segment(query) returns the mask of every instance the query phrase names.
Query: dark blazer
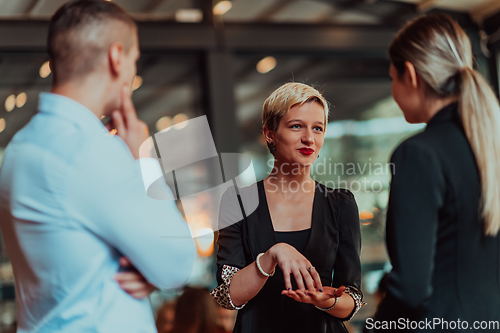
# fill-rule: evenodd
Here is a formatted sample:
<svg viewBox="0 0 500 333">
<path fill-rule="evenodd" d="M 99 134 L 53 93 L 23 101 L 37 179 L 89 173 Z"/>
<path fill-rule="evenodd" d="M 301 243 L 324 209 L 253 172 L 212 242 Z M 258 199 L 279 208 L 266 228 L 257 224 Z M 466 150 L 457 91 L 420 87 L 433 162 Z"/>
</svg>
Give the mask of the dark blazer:
<svg viewBox="0 0 500 333">
<path fill-rule="evenodd" d="M 386 235 L 387 248 L 393 268 L 388 281 L 387 293 L 374 319 L 378 321 L 397 321 L 400 317 L 418 321 L 438 319 L 449 321 L 467 321 L 468 328 L 459 332 L 473 332 L 478 330 L 473 328 L 474 321 L 500 321 L 500 237 L 485 237 L 484 232 L 484 223 L 480 216 L 480 202 L 481 188 L 478 168 L 459 116 L 457 103 L 453 103 L 439 111 L 430 121 L 425 131 L 406 140 L 396 149 L 392 157 L 393 171 L 387 220 Z M 459 331 L 452 328 L 453 324 L 439 325 L 428 331 Z M 414 331 L 426 331 L 430 326 L 425 327 L 421 323 L 421 328 Z"/>
<path fill-rule="evenodd" d="M 323 285 L 337 287 L 343 285 L 360 288 L 361 271 L 359 255 L 361 244 L 359 219 L 357 205 L 351 192 L 344 190 L 332 190 L 317 182 L 313 204 L 311 235 L 303 254 L 319 272 Z M 321 310 L 316 309 L 313 305 L 301 303 L 281 294 L 285 287 L 282 271 L 277 266 L 275 275 L 269 279 L 259 293 L 245 305 L 243 309 L 239 310 L 234 330 L 235 333 L 245 333 L 318 332 L 346 332 L 342 321 Z M 239 222 L 219 231 L 217 263 L 218 269 L 217 274 L 218 284 L 223 283 L 221 275 L 224 264 L 242 269 L 254 261 L 258 254 L 264 252 L 277 243 L 262 181 L 257 183 L 259 202 L 257 209 Z M 224 225 L 225 221 L 219 221 Z"/>
</svg>

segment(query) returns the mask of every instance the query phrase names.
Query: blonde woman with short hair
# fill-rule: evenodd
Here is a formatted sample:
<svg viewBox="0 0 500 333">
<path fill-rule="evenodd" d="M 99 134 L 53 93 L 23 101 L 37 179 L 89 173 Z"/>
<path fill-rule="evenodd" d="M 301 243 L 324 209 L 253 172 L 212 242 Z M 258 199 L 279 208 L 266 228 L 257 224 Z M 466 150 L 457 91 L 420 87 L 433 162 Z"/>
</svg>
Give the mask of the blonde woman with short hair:
<svg viewBox="0 0 500 333">
<path fill-rule="evenodd" d="M 396 149 L 392 157 L 394 166 L 388 211 L 386 238 L 388 251 L 393 267 L 387 283 L 387 293 L 379 308 L 375 321 L 366 325 L 387 333 L 388 323 L 400 321 L 406 326 L 397 326 L 398 331 L 410 330 L 455 331 L 472 332 L 484 327 L 473 327 L 475 322 L 486 323 L 490 331 L 498 332 L 500 327 L 500 238 L 498 234 L 500 227 L 500 107 L 493 91 L 482 76 L 473 67 L 473 56 L 469 38 L 458 24 L 448 16 L 440 14 L 420 17 L 409 23 L 397 34 L 389 50 L 391 63 L 392 93 L 409 123 L 427 123 L 426 130 L 406 140 Z M 415 326 L 430 321 L 430 326 Z"/>
<path fill-rule="evenodd" d="M 328 117 L 328 103 L 316 89 L 302 83 L 288 83 L 275 90 L 264 103 L 262 115 L 263 133 L 270 151 L 274 158 L 273 172 L 264 180 L 257 183 L 259 204 L 256 210 L 238 222 L 220 230 L 218 239 L 217 276 L 219 286 L 212 293 L 222 307 L 239 310 L 234 333 L 301 332 L 346 332 L 343 321 L 350 320 L 363 304 L 360 288 L 361 271 L 359 255 L 361 243 L 358 210 L 353 194 L 346 190 L 334 190 L 316 182 L 310 176 L 310 168 L 319 155 L 323 143 Z M 221 213 L 220 226 L 228 223 Z"/>
</svg>

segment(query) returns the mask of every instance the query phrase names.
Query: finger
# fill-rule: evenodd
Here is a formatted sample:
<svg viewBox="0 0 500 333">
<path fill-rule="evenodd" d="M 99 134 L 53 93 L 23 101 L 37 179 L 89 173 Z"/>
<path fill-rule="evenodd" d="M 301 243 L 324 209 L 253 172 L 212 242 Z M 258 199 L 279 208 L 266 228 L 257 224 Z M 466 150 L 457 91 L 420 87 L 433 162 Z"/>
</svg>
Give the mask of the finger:
<svg viewBox="0 0 500 333">
<path fill-rule="evenodd" d="M 344 292 L 346 288 L 345 286 L 342 286 L 336 289 L 334 295 L 335 293 L 335 297 L 339 297 L 342 296 L 342 295 Z"/>
<path fill-rule="evenodd" d="M 142 135 L 141 130 L 144 134 L 144 140 L 149 137 L 149 130 L 147 125 L 144 121 L 137 119 L 136 119 L 135 123 L 137 127 L 137 133 L 141 135 Z"/>
<path fill-rule="evenodd" d="M 149 289 L 147 288 L 140 287 L 136 285 L 129 283 L 125 284 L 121 284 L 119 285 L 121 289 L 125 291 L 127 293 L 133 295 L 138 295 L 138 294 L 142 295 L 146 295 L 149 293 Z"/>
<path fill-rule="evenodd" d="M 312 277 L 314 281 L 316 288 L 319 292 L 321 292 L 323 291 L 322 287 L 323 288 L 320 276 L 319 275 L 319 274 L 315 268 L 313 268 L 311 274 Z"/>
<path fill-rule="evenodd" d="M 126 291 L 128 290 L 123 289 L 125 292 L 134 298 L 138 299 L 142 299 L 148 297 L 150 293 L 148 290 L 139 290 L 141 291 L 132 290 Z"/>
<path fill-rule="evenodd" d="M 305 288 L 304 283 L 302 277 L 302 275 L 299 269 L 295 269 L 292 271 L 298 288 L 299 289 L 303 291 L 305 291 Z"/>
<path fill-rule="evenodd" d="M 310 292 L 314 292 L 315 291 L 314 282 L 312 278 L 309 270 L 305 268 L 304 267 L 301 271 L 302 276 L 308 291 Z M 314 271 L 314 267 L 312 270 Z"/>
<path fill-rule="evenodd" d="M 141 120 L 142 125 L 144 128 L 145 133 L 146 137 L 149 137 L 149 129 L 146 123 L 142 121 Z"/>
<path fill-rule="evenodd" d="M 143 283 L 144 282 L 132 281 L 121 281 L 123 282 L 119 282 L 119 286 L 124 290 L 129 293 L 134 292 L 143 292 L 147 290 L 147 284 Z"/>
<path fill-rule="evenodd" d="M 296 292 L 299 297 L 300 301 L 304 303 L 311 303 L 311 297 L 310 297 L 308 292 L 304 292 L 301 290 L 297 290 Z"/>
<path fill-rule="evenodd" d="M 115 128 L 115 125 L 112 118 L 110 120 L 106 122 L 105 126 L 108 131 L 110 131 Z"/>
<path fill-rule="evenodd" d="M 139 282 L 143 284 L 147 283 L 147 282 L 141 274 L 137 272 L 120 272 L 122 273 L 117 273 L 114 278 L 117 282 Z"/>
<path fill-rule="evenodd" d="M 297 293 L 295 291 L 291 290 L 292 291 L 289 291 L 287 296 L 295 300 L 296 301 L 301 302 L 301 300 Z"/>
<path fill-rule="evenodd" d="M 148 297 L 149 295 L 150 294 L 146 291 L 142 292 L 129 293 L 129 295 L 136 299 L 143 299 Z"/>
<path fill-rule="evenodd" d="M 300 289 L 296 290 L 295 292 L 301 299 L 306 297 L 306 293 Z"/>
<path fill-rule="evenodd" d="M 285 287 L 289 292 L 292 288 L 291 280 L 290 275 L 292 273 L 288 270 L 283 269 L 283 274 L 285 285 Z"/>
<path fill-rule="evenodd" d="M 344 286 L 340 286 L 342 287 L 337 288 L 334 290 L 326 292 L 327 295 L 331 297 L 341 297 L 344 292 L 346 288 Z"/>
<path fill-rule="evenodd" d="M 156 290 L 155 286 L 149 283 L 137 282 L 122 282 L 117 284 L 128 293 L 145 293 L 149 294 Z"/>
<path fill-rule="evenodd" d="M 125 257 L 121 257 L 119 261 L 120 266 L 125 267 L 131 267 L 133 266 L 129 259 Z"/>
<path fill-rule="evenodd" d="M 321 298 L 325 296 L 323 293 L 313 292 L 315 293 L 309 293 L 309 297 L 313 300 L 311 301 L 316 301 L 316 302 L 321 300 Z"/>
<path fill-rule="evenodd" d="M 122 89 L 121 94 L 121 109 L 124 115 L 126 123 L 127 122 L 128 123 L 131 121 L 135 121 L 137 118 L 137 116 L 135 108 L 133 104 L 129 87 L 124 86 Z"/>
<path fill-rule="evenodd" d="M 112 119 L 118 134 L 122 139 L 126 138 L 127 134 L 126 125 L 125 127 L 125 122 L 121 113 L 117 110 L 112 112 Z"/>
<path fill-rule="evenodd" d="M 315 293 L 310 293 L 309 295 L 314 302 L 321 302 L 329 299 L 331 297 L 325 293 L 321 292 L 313 292 Z"/>
<path fill-rule="evenodd" d="M 119 286 L 130 291 L 135 291 L 139 292 L 146 291 L 151 292 L 157 289 L 155 286 L 147 282 L 143 281 L 136 280 L 133 280 L 129 281 L 122 281 L 118 282 Z"/>
</svg>

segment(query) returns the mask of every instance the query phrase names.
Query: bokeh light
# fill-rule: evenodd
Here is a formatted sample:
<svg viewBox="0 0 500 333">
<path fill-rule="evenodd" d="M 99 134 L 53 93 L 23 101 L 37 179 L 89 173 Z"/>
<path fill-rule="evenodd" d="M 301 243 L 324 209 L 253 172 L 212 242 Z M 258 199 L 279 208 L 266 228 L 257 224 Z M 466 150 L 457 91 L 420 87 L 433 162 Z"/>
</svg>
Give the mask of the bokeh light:
<svg viewBox="0 0 500 333">
<path fill-rule="evenodd" d="M 271 56 L 269 56 L 264 58 L 258 62 L 256 67 L 258 72 L 262 74 L 264 74 L 269 72 L 276 67 L 277 62 L 275 58 Z"/>
</svg>

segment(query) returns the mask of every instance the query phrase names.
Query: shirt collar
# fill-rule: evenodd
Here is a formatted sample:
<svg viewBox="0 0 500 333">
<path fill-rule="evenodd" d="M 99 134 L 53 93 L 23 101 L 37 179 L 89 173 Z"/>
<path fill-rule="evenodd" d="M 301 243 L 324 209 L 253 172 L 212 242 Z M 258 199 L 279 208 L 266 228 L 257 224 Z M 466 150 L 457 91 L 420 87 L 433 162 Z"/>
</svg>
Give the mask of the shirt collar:
<svg viewBox="0 0 500 333">
<path fill-rule="evenodd" d="M 434 115 L 428 123 L 427 126 L 433 126 L 440 123 L 452 121 L 460 121 L 460 117 L 458 111 L 459 107 L 458 102 L 452 102 L 452 103 L 444 107 Z"/>
<path fill-rule="evenodd" d="M 85 130 L 95 131 L 109 133 L 106 128 L 93 112 L 86 107 L 74 100 L 62 95 L 44 92 L 39 94 L 39 100 L 38 111 L 41 113 L 53 114 L 70 122 Z"/>
</svg>

